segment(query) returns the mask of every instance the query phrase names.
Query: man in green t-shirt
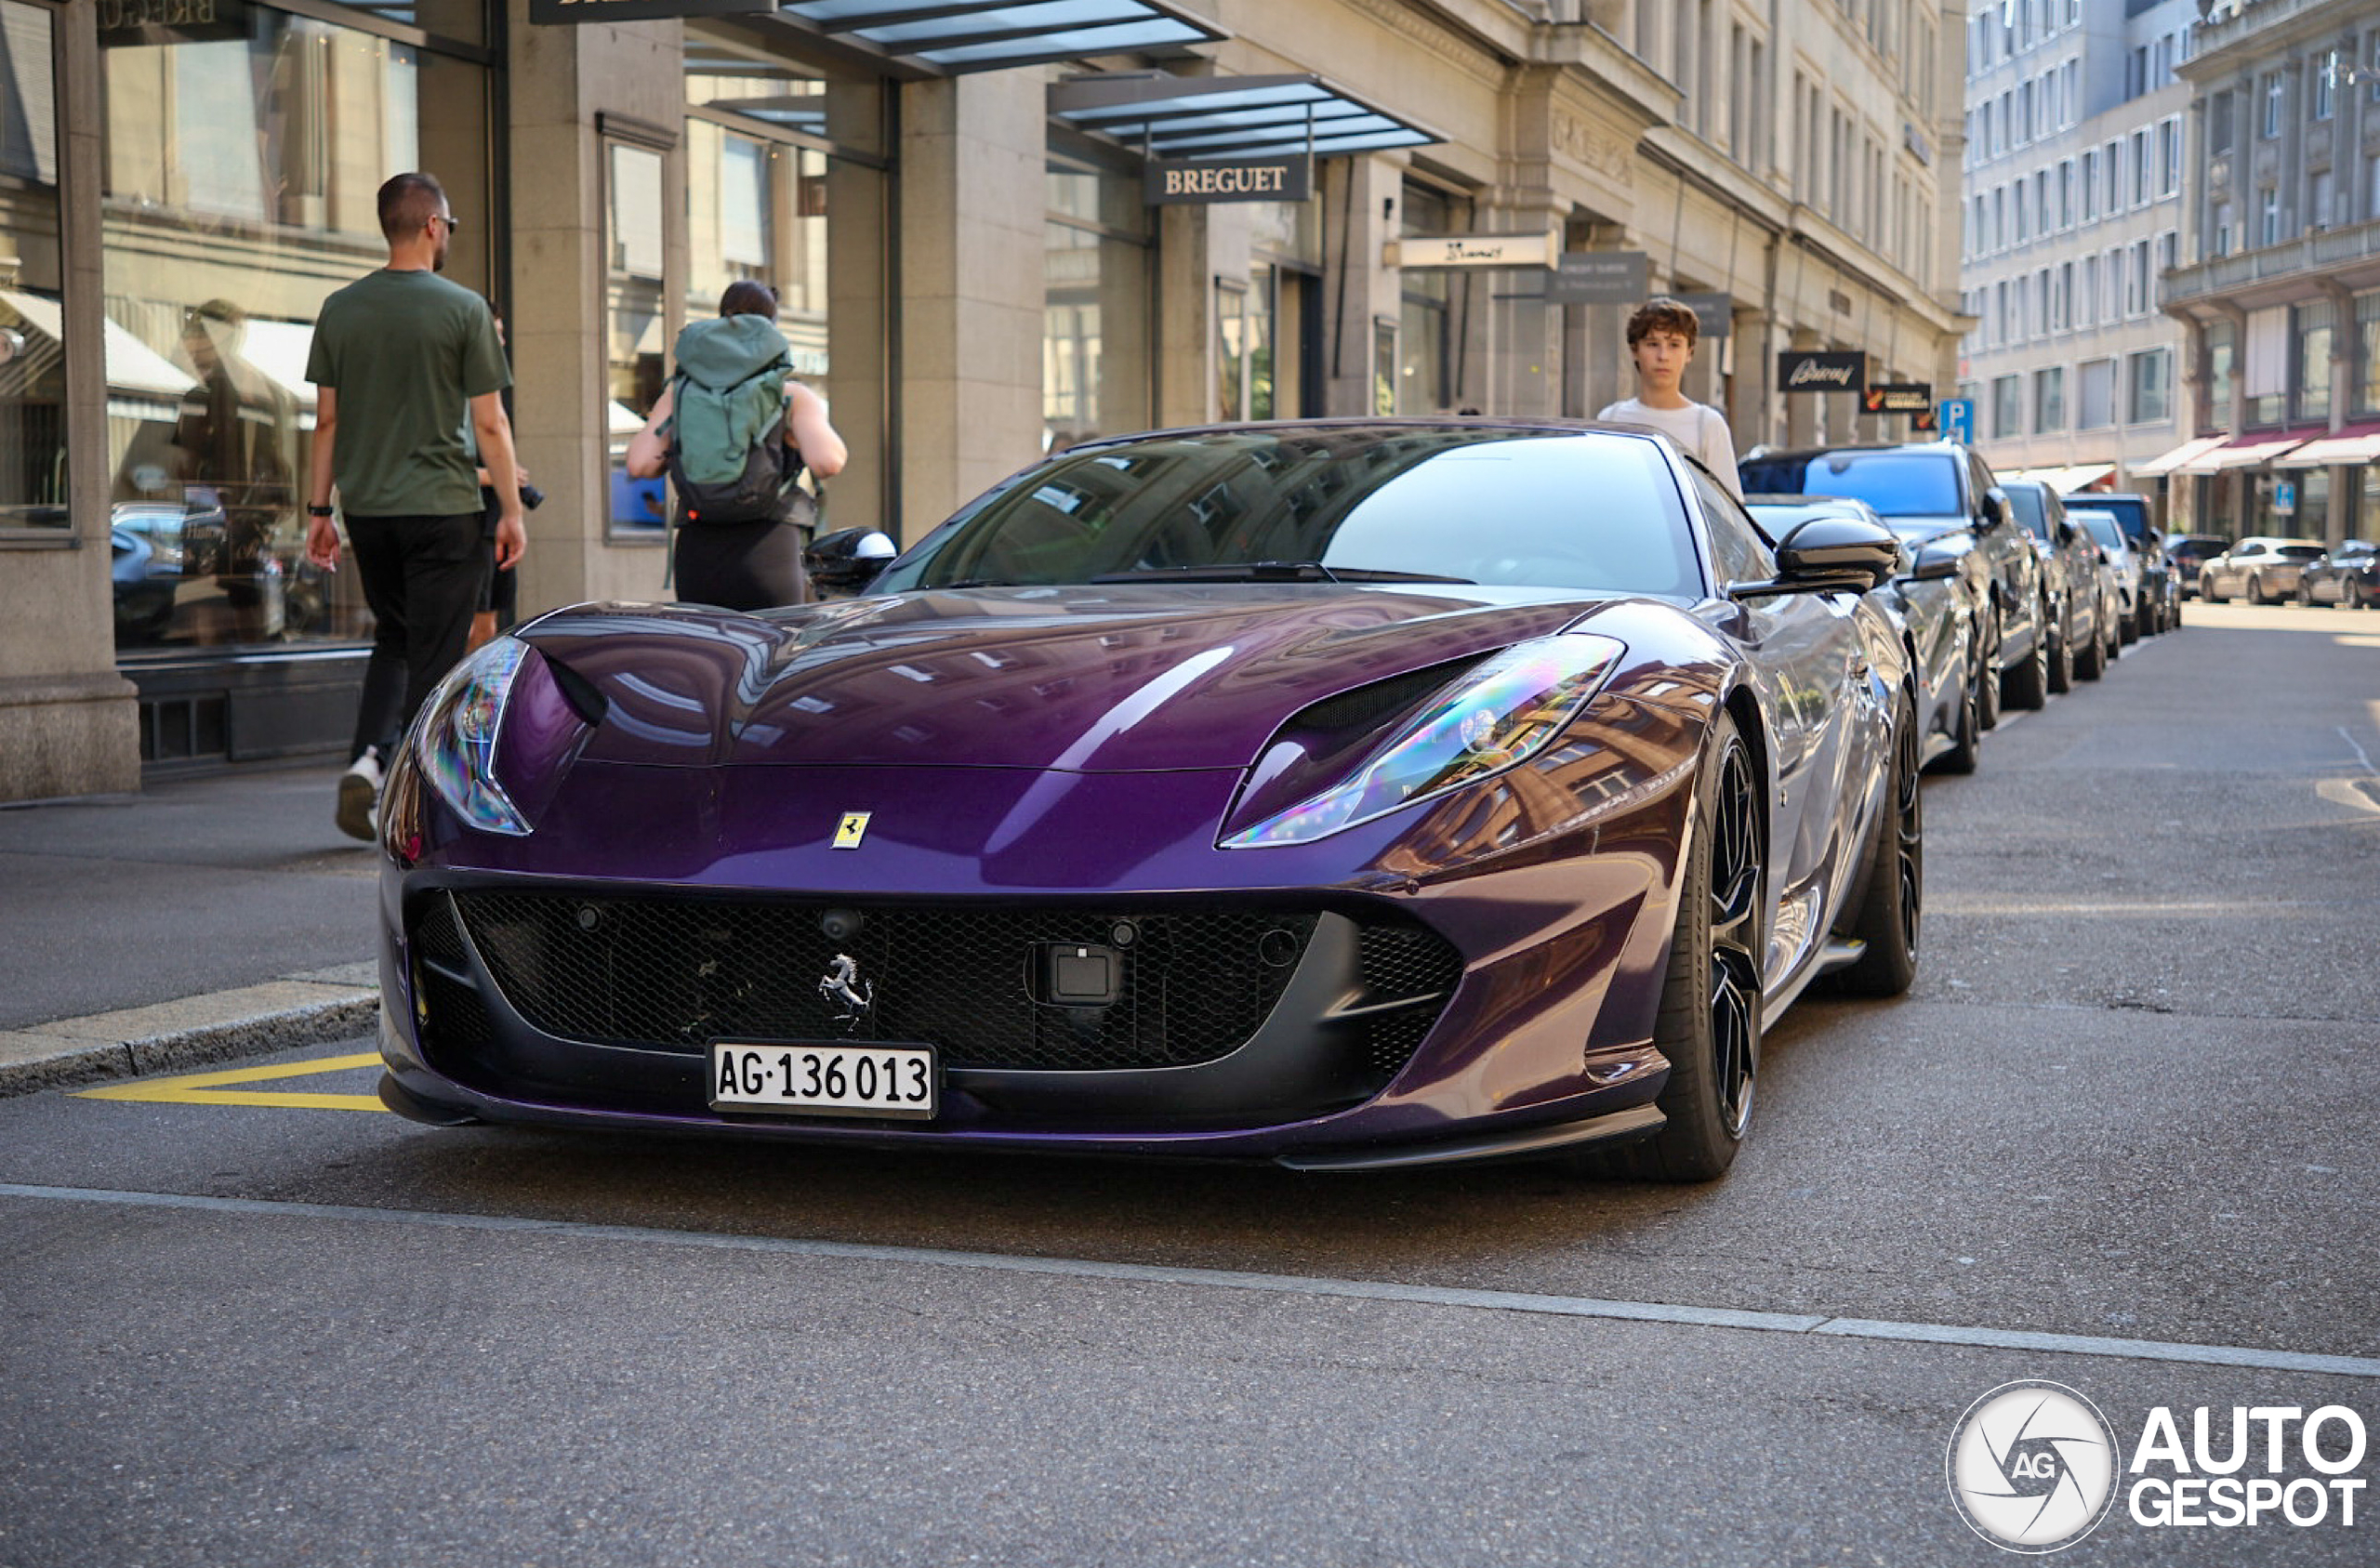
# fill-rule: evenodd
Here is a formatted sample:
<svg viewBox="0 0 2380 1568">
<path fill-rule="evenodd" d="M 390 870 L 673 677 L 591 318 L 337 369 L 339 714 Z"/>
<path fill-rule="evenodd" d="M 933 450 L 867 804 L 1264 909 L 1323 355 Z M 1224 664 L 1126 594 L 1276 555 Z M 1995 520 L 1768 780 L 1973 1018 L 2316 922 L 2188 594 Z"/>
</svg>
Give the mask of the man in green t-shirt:
<svg viewBox="0 0 2380 1568">
<path fill-rule="evenodd" d="M 336 822 L 344 832 L 367 841 L 376 835 L 378 789 L 400 736 L 433 687 L 463 655 L 479 595 L 483 515 L 476 468 L 485 467 L 501 510 L 495 547 L 498 569 L 513 566 L 526 546 L 512 438 L 499 394 L 511 381 L 488 304 L 476 294 L 440 277 L 456 222 L 435 177 L 416 172 L 395 175 L 378 191 L 378 220 L 390 250 L 388 265 L 331 295 L 317 316 L 306 376 L 318 389 L 309 496 L 308 556 L 321 569 L 336 570 L 341 547 L 330 497 L 335 481 L 363 590 L 376 622 L 348 771 L 340 782 Z M 478 464 L 465 440 L 466 420 L 477 441 Z"/>
</svg>

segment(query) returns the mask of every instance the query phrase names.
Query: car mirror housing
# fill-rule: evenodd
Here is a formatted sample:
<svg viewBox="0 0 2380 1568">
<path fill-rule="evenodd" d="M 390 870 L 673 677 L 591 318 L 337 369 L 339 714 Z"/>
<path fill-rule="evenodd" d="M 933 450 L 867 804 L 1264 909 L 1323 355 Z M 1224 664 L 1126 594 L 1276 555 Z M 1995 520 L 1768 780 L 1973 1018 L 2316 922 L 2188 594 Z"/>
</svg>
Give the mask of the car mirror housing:
<svg viewBox="0 0 2380 1568">
<path fill-rule="evenodd" d="M 1813 517 L 1793 528 L 1777 547 L 1778 576 L 1768 582 L 1730 586 L 1730 593 L 1739 599 L 1792 593 L 1833 591 L 1866 591 L 1889 578 L 1901 565 L 1900 544 L 1890 530 L 1858 518 L 1839 515 Z"/>
<path fill-rule="evenodd" d="M 2057 541 L 2061 546 L 2071 545 L 2077 536 L 2077 530 L 2072 523 L 2062 520 L 2057 524 Z"/>
<path fill-rule="evenodd" d="M 1991 532 L 2008 521 L 2013 513 L 2012 505 L 2006 493 L 1998 486 L 1992 486 L 1984 493 L 1981 504 L 1981 515 L 1975 526 L 1975 531 L 1979 534 Z"/>
<path fill-rule="evenodd" d="M 1964 556 L 1961 553 L 1933 549 L 1920 551 L 1909 574 L 1913 580 L 1925 581 L 1944 580 L 1959 576 Z"/>
<path fill-rule="evenodd" d="M 820 535 L 803 552 L 803 566 L 813 586 L 825 592 L 853 595 L 865 592 L 899 551 L 892 537 L 874 528 L 849 528 Z"/>
</svg>

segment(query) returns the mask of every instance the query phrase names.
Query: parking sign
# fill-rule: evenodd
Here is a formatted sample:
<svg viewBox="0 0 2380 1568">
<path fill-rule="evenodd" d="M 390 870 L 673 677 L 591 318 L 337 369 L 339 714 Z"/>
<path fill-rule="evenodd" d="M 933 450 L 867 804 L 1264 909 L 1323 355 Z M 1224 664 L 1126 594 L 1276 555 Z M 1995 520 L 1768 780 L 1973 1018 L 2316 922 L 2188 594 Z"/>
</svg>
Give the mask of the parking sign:
<svg viewBox="0 0 2380 1568">
<path fill-rule="evenodd" d="M 1943 439 L 1972 445 L 1975 436 L 1976 402 L 1972 399 L 1949 399 L 1941 402 L 1938 407 L 1938 419 Z"/>
</svg>

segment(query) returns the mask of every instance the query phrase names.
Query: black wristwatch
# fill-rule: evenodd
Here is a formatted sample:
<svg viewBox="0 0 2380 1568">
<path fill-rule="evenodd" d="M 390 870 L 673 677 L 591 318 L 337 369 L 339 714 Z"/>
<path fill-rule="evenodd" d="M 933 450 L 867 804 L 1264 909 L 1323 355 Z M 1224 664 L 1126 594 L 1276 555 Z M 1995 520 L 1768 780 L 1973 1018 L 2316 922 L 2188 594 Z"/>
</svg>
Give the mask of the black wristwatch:
<svg viewBox="0 0 2380 1568">
<path fill-rule="evenodd" d="M 317 505 L 310 504 L 306 509 L 311 517 L 329 519 L 335 515 L 335 508 L 328 505 Z"/>
</svg>

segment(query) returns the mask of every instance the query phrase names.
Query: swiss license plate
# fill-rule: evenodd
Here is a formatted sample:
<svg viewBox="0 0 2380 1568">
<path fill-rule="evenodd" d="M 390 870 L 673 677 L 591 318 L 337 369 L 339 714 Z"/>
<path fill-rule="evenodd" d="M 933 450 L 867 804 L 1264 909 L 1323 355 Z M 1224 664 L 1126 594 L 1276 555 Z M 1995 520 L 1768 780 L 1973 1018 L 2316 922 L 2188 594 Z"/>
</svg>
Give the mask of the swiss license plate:
<svg viewBox="0 0 2380 1568">
<path fill-rule="evenodd" d="M 709 1103 L 713 1109 L 924 1120 L 937 1114 L 938 1068 L 934 1048 L 925 1045 L 716 1042 L 710 1047 Z"/>
</svg>

